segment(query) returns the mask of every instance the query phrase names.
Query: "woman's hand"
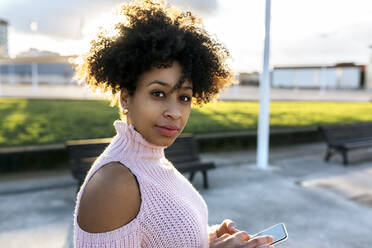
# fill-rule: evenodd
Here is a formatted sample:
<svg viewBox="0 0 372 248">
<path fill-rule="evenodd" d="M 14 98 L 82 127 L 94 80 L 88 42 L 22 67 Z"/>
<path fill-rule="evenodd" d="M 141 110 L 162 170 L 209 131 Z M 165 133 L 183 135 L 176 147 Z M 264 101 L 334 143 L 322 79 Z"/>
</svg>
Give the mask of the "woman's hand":
<svg viewBox="0 0 372 248">
<path fill-rule="evenodd" d="M 210 248 L 233 248 L 237 247 L 248 248 L 253 248 L 269 244 L 275 240 L 270 236 L 262 236 L 251 239 L 249 234 L 243 231 L 238 230 L 235 226 L 234 222 L 228 219 L 225 219 L 220 226 L 215 227 L 209 235 L 210 241 Z M 275 248 L 272 246 L 264 246 L 270 248 Z"/>
<path fill-rule="evenodd" d="M 210 248 L 254 248 L 269 244 L 274 240 L 273 237 L 269 236 L 264 236 L 256 237 L 250 240 L 249 235 L 244 232 L 240 231 L 232 235 L 226 233 L 221 236 L 222 237 L 217 238 L 210 243 Z M 263 247 L 270 248 L 274 248 L 274 246 L 265 246 Z M 248 240 L 243 240 L 247 238 L 247 234 L 248 236 Z"/>
</svg>

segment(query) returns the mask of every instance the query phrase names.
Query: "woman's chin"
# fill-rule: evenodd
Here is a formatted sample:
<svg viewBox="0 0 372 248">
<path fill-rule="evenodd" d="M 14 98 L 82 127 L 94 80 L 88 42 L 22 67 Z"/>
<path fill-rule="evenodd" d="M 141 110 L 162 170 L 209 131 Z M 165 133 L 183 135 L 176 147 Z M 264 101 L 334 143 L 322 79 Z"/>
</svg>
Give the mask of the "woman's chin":
<svg viewBox="0 0 372 248">
<path fill-rule="evenodd" d="M 169 137 L 163 136 L 161 139 L 157 140 L 156 144 L 154 144 L 160 146 L 164 146 L 168 147 L 172 145 L 177 137 Z"/>
</svg>

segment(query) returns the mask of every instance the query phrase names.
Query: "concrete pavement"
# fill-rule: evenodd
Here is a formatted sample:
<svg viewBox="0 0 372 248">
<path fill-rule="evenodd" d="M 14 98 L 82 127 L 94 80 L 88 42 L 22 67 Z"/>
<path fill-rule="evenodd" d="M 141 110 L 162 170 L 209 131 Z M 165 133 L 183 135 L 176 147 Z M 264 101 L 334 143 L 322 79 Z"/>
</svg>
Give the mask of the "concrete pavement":
<svg viewBox="0 0 372 248">
<path fill-rule="evenodd" d="M 344 167 L 341 162 L 341 157 L 334 156 L 330 163 L 324 163 L 323 158 L 326 146 L 322 143 L 309 144 L 275 148 L 271 149 L 269 170 L 263 172 L 255 167 L 255 150 L 241 150 L 233 152 L 215 152 L 202 154 L 202 158 L 214 160 L 218 168 L 208 173 L 210 188 L 206 190 L 202 188 L 202 174 L 197 172 L 193 183 L 207 202 L 209 210 L 209 224 L 217 224 L 228 218 L 235 221 L 238 228 L 249 233 L 255 233 L 278 222 L 285 222 L 290 238 L 279 247 L 293 248 L 297 247 L 308 248 L 320 247 L 325 248 L 348 248 L 352 247 L 365 248 L 370 247 L 372 242 L 372 203 L 368 200 L 372 195 L 372 148 L 350 152 L 350 166 Z M 22 247 L 70 247 L 72 235 L 72 216 L 74 205 L 74 181 L 67 170 L 54 171 L 56 172 L 31 173 L 27 176 L 0 176 L 0 246 L 9 248 Z"/>
</svg>

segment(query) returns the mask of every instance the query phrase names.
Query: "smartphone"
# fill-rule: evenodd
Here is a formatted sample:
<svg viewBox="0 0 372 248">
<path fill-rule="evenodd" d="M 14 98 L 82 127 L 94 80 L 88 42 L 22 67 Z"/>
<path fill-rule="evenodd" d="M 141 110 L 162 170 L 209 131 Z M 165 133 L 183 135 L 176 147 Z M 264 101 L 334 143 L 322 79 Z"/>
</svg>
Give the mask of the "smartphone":
<svg viewBox="0 0 372 248">
<path fill-rule="evenodd" d="M 268 245 L 271 245 L 276 244 L 287 239 L 288 235 L 286 228 L 284 223 L 279 223 L 260 232 L 255 234 L 251 237 L 251 239 L 257 236 L 260 236 L 269 235 L 274 237 L 274 241 Z M 262 247 L 266 247 L 264 246 L 259 246 Z"/>
</svg>

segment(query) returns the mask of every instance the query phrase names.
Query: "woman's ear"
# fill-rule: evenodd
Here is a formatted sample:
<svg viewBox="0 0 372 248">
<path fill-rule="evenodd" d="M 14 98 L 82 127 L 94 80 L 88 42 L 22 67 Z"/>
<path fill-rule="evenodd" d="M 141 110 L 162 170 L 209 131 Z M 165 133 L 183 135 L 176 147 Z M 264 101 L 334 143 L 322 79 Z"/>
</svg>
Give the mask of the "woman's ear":
<svg viewBox="0 0 372 248">
<path fill-rule="evenodd" d="M 127 124 L 131 124 L 131 123 L 130 119 L 128 115 L 129 111 L 128 104 L 129 106 L 130 96 L 127 90 L 126 89 L 122 89 L 120 93 L 120 103 L 122 107 L 122 111 L 123 117 L 126 121 Z"/>
<path fill-rule="evenodd" d="M 120 95 L 120 103 L 122 106 L 124 102 L 125 106 L 127 106 L 128 105 L 129 95 L 128 91 L 126 89 L 122 89 Z"/>
</svg>

